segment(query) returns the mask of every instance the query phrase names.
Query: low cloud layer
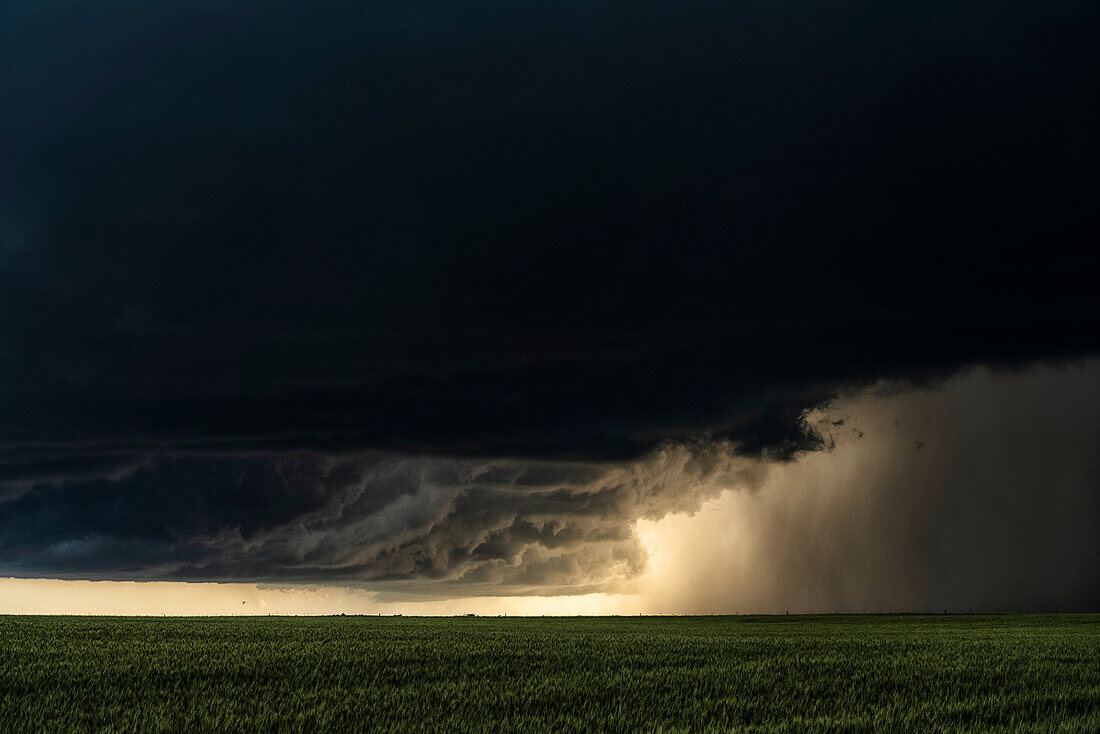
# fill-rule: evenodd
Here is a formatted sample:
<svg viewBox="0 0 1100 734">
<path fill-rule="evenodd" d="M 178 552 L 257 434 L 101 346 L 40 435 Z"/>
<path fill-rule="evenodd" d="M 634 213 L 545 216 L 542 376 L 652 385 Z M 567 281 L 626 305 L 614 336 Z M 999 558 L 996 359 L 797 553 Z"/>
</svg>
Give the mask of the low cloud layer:
<svg viewBox="0 0 1100 734">
<path fill-rule="evenodd" d="M 462 587 L 456 593 L 579 593 L 606 589 L 645 570 L 646 554 L 632 530 L 638 518 L 658 519 L 672 512 L 692 512 L 722 488 L 754 482 L 761 472 L 756 462 L 735 456 L 728 443 L 670 445 L 638 461 L 616 464 L 446 459 L 420 457 L 287 455 L 283 456 L 149 456 L 125 476 L 43 483 L 0 504 L 0 574 L 95 578 L 282 581 L 366 584 L 403 583 L 403 587 L 441 594 L 449 586 Z"/>
<path fill-rule="evenodd" d="M 102 476 L 40 481 L 31 490 L 13 488 L 0 507 L 0 575 L 96 579 L 238 581 L 346 586 L 382 591 L 389 600 L 479 596 L 613 593 L 635 595 L 598 609 L 679 612 L 967 609 L 1070 610 L 1100 606 L 1100 362 L 1040 366 L 1017 371 L 972 370 L 927 388 L 884 383 L 842 394 L 803 417 L 820 448 L 787 462 L 745 458 L 724 441 L 668 445 L 639 460 L 597 463 L 508 459 L 484 460 L 392 455 L 248 454 L 151 454 Z"/>
</svg>

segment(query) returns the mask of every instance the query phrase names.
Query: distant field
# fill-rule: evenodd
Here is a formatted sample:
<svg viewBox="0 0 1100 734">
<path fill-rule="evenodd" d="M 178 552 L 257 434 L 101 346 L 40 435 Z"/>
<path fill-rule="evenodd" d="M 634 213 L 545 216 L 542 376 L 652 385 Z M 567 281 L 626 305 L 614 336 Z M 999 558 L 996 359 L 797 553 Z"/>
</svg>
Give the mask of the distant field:
<svg viewBox="0 0 1100 734">
<path fill-rule="evenodd" d="M 204 618 L 0 617 L 0 731 L 307 731 L 317 730 L 708 731 L 783 732 L 846 731 L 967 731 L 1100 732 L 1100 615 L 1084 616 L 880 616 L 608 618 Z"/>
</svg>

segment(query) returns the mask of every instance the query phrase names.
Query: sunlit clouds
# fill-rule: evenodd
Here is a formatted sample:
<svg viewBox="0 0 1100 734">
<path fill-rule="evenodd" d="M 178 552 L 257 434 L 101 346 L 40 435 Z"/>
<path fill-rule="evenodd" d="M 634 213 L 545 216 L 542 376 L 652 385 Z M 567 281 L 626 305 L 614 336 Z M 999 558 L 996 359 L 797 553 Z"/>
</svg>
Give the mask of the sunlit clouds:
<svg viewBox="0 0 1100 734">
<path fill-rule="evenodd" d="M 1070 367 L 1047 366 L 1021 372 L 995 373 L 982 369 L 955 377 L 938 387 L 917 390 L 883 385 L 839 399 L 811 416 L 835 443 L 831 450 L 806 454 L 794 463 L 773 465 L 757 491 L 726 491 L 693 516 L 674 515 L 657 522 L 641 521 L 638 531 L 651 554 L 650 574 L 639 582 L 649 610 L 665 612 L 771 612 L 929 610 L 1075 611 L 1093 608 L 1100 600 L 1100 365 L 1094 362 Z"/>
</svg>

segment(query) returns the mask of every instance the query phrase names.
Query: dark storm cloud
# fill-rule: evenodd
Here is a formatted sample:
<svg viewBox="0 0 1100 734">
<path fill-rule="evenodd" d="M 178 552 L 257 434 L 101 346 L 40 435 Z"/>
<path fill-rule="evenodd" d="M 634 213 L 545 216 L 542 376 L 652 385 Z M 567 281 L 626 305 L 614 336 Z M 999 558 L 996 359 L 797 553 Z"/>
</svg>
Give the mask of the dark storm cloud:
<svg viewBox="0 0 1100 734">
<path fill-rule="evenodd" d="M 727 485 L 756 486 L 761 459 L 790 460 L 831 445 L 832 424 L 811 431 L 801 418 L 843 386 L 887 377 L 933 381 L 975 360 L 1006 365 L 1100 350 L 1096 202 L 1098 13 L 1096 2 L 533 2 L 254 3 L 237 0 L 15 0 L 0 8 L 0 573 L 95 578 L 155 578 L 461 585 L 465 593 L 607 589 L 645 567 L 635 521 L 692 509 Z"/>
<path fill-rule="evenodd" d="M 270 451 L 384 448 L 453 454 L 624 457 L 673 438 L 706 432 L 738 442 L 744 452 L 786 457 L 817 444 L 797 426 L 800 413 L 848 381 L 946 371 L 966 362 L 1080 353 L 1100 346 L 1095 283 L 1095 224 L 1097 8 L 1093 2 L 890 2 L 448 3 L 45 2 L 5 2 L 1 11 L 0 438 L 16 454 L 31 445 L 102 442 L 223 446 L 243 442 Z M 53 472 L 17 457 L 6 477 Z"/>
<path fill-rule="evenodd" d="M 640 593 L 649 609 L 666 612 L 960 610 L 1087 610 L 1100 604 L 1100 361 L 1064 365 L 1035 365 L 1026 370 L 976 370 L 924 388 L 889 383 L 846 393 L 808 415 L 826 449 L 781 462 L 747 459 L 722 442 L 669 445 L 643 458 L 617 462 L 576 462 L 358 454 L 160 453 L 122 475 L 37 483 L 34 489 L 0 500 L 0 576 L 157 580 L 245 581 L 365 586 L 396 598 L 427 595 L 577 594 L 601 591 Z"/>
<path fill-rule="evenodd" d="M 747 460 L 734 457 L 727 444 L 667 447 L 643 460 L 622 464 L 587 464 L 418 457 L 287 455 L 283 456 L 155 457 L 126 476 L 40 485 L 0 505 L 0 575 L 82 578 L 221 580 L 362 583 L 397 582 L 460 586 L 464 594 L 491 587 L 494 593 L 587 592 L 639 574 L 647 558 L 632 530 L 635 520 L 695 509 L 723 487 L 751 484 L 759 473 Z"/>
</svg>

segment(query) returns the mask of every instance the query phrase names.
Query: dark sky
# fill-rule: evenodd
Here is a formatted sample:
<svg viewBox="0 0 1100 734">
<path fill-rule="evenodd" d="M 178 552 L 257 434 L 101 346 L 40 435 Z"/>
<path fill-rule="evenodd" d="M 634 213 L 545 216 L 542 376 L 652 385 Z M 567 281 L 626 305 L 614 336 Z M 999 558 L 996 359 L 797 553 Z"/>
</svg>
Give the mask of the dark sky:
<svg viewBox="0 0 1100 734">
<path fill-rule="evenodd" d="M 1100 349 L 1096 200 L 1100 10 L 1095 2 L 1019 0 L 654 2 L 244 2 L 237 0 L 6 0 L 0 12 L 0 486 L 0 515 L 24 528 L 20 542 L 0 536 L 7 567 L 65 539 L 124 539 L 129 559 L 142 532 L 171 534 L 169 518 L 201 506 L 187 532 L 217 533 L 232 519 L 245 535 L 325 505 L 334 492 L 406 457 L 585 464 L 638 460 L 668 442 L 726 441 L 736 454 L 782 461 L 823 445 L 799 417 L 843 386 L 889 377 L 927 383 L 970 364 L 1087 356 Z M 106 547 L 51 566 L 56 573 L 120 569 Z M 23 521 L 51 492 L 81 498 L 38 530 Z M 307 479 L 291 480 L 279 472 L 290 461 Z M 74 518 L 101 517 L 105 526 L 90 531 Z M 264 577 L 268 570 L 237 569 L 225 575 Z M 160 568 L 153 551 L 134 568 Z M 207 559 L 199 577 L 224 573 Z M 167 499 L 144 503 L 151 484 Z M 501 510 L 496 499 L 472 513 Z"/>
</svg>

